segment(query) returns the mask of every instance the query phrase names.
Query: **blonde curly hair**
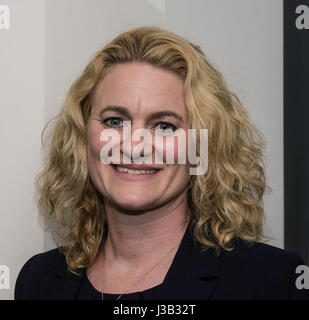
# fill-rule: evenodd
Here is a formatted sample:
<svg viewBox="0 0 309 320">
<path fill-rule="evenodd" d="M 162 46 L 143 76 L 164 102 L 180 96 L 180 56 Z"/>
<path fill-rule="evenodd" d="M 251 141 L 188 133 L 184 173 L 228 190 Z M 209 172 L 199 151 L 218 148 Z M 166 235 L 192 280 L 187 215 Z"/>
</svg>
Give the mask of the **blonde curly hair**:
<svg viewBox="0 0 309 320">
<path fill-rule="evenodd" d="M 248 242 L 261 242 L 268 238 L 262 234 L 265 218 L 262 198 L 266 188 L 265 173 L 262 159 L 264 144 L 263 136 L 250 122 L 247 113 L 236 95 L 229 91 L 222 76 L 206 58 L 200 47 L 171 32 L 162 29 L 158 27 L 147 26 L 130 30 L 119 35 L 96 54 L 70 88 L 59 114 L 47 123 L 42 133 L 43 148 L 49 140 L 46 162 L 36 178 L 35 184 L 38 196 L 37 205 L 45 226 L 50 230 L 54 240 L 65 255 L 69 271 L 79 275 L 78 269 L 90 266 L 97 255 L 106 236 L 107 224 L 104 208 L 104 200 L 90 179 L 87 164 L 87 137 L 86 128 L 91 108 L 93 95 L 99 82 L 113 65 L 121 63 L 144 62 L 175 73 L 184 80 L 185 100 L 193 130 L 208 129 L 208 171 L 203 175 L 190 176 L 191 182 L 187 204 L 190 209 L 192 233 L 195 239 L 203 248 L 214 247 L 218 253 L 221 249 L 232 250 L 235 238 L 240 238 Z M 49 139 L 44 135 L 47 125 L 56 120 Z"/>
</svg>

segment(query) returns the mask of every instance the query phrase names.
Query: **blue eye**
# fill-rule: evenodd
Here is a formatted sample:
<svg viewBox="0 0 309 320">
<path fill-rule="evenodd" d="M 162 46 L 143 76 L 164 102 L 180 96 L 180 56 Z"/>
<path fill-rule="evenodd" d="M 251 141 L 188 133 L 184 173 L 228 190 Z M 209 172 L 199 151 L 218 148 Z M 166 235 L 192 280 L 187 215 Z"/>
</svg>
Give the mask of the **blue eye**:
<svg viewBox="0 0 309 320">
<path fill-rule="evenodd" d="M 123 123 L 123 120 L 119 118 L 115 117 L 111 118 L 109 118 L 104 120 L 103 122 L 102 120 L 103 123 L 110 127 L 117 128 L 122 127 Z"/>
<path fill-rule="evenodd" d="M 160 132 L 167 133 L 171 133 L 175 131 L 176 129 L 177 128 L 173 125 L 169 123 L 165 122 L 162 122 L 158 123 L 156 127 L 159 128 L 155 130 L 158 130 Z"/>
</svg>

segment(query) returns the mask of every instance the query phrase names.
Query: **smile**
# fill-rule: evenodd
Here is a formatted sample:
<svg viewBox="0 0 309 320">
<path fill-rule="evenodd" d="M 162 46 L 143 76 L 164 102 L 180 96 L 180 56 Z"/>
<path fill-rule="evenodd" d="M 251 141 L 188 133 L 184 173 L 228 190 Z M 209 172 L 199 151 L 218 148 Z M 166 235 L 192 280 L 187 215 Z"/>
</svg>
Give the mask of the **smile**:
<svg viewBox="0 0 309 320">
<path fill-rule="evenodd" d="M 153 174 L 158 171 L 156 170 L 134 170 L 122 167 L 116 166 L 116 170 L 119 172 L 122 172 L 130 174 L 136 174 L 138 175 L 143 174 Z"/>
<path fill-rule="evenodd" d="M 127 164 L 129 165 L 123 164 L 119 165 L 111 164 L 111 166 L 116 174 L 120 177 L 130 179 L 139 179 L 137 180 L 150 178 L 157 175 L 157 173 L 163 170 L 160 168 L 155 168 L 150 166 L 142 165 L 135 165 Z"/>
</svg>

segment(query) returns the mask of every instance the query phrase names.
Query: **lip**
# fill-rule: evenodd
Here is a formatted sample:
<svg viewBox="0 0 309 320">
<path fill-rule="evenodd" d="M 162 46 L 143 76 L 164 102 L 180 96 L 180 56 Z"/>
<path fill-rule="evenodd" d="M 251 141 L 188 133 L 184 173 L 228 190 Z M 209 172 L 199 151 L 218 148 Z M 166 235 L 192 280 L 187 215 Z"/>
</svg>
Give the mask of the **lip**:
<svg viewBox="0 0 309 320">
<path fill-rule="evenodd" d="M 134 164 L 111 164 L 115 166 L 116 166 L 133 170 L 160 170 L 164 168 L 156 166 L 141 164 L 142 165 Z"/>
<path fill-rule="evenodd" d="M 126 180 L 133 181 L 149 180 L 159 175 L 163 168 L 159 168 L 154 166 L 127 164 L 121 164 L 117 165 L 111 164 L 111 168 L 112 168 L 114 173 L 119 177 Z M 130 174 L 123 172 L 121 172 L 117 171 L 116 166 L 133 170 L 156 170 L 158 171 L 152 174 Z"/>
</svg>

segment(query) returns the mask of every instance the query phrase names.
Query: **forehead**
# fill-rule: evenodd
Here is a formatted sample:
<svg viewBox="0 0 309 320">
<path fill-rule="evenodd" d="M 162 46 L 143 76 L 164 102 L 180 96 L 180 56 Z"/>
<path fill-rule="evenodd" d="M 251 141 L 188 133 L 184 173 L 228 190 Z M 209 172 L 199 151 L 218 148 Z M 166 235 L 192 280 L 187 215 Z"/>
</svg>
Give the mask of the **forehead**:
<svg viewBox="0 0 309 320">
<path fill-rule="evenodd" d="M 176 112 L 184 116 L 186 112 L 183 81 L 178 75 L 172 72 L 164 70 L 146 63 L 128 63 L 124 64 L 118 64 L 112 67 L 105 76 L 103 80 L 99 83 L 94 96 L 94 108 L 102 108 L 108 105 L 119 105 L 127 108 L 131 111 L 144 112 L 158 110 L 168 110 Z"/>
</svg>

